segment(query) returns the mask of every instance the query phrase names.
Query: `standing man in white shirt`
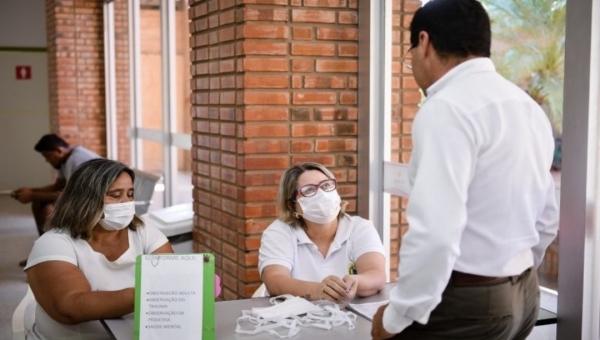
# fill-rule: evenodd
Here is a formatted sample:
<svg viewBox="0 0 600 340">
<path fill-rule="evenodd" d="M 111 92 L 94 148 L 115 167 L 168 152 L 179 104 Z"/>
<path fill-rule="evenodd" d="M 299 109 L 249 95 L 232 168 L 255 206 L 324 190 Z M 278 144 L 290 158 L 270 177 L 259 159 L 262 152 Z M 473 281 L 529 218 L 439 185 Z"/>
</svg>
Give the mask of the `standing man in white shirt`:
<svg viewBox="0 0 600 340">
<path fill-rule="evenodd" d="M 551 125 L 542 109 L 522 90 L 499 75 L 490 59 L 491 38 L 490 19 L 481 4 L 474 0 L 432 0 L 416 12 L 410 26 L 413 78 L 428 97 L 413 122 L 413 150 L 409 167 L 409 176 L 412 187 L 407 208 L 408 231 L 401 241 L 397 285 L 390 293 L 390 303 L 380 308 L 374 317 L 372 333 L 374 339 L 525 339 L 535 324 L 539 307 L 539 291 L 536 271 L 547 247 L 556 236 L 558 225 L 558 212 L 554 196 L 555 187 L 550 171 L 554 148 Z"/>
</svg>

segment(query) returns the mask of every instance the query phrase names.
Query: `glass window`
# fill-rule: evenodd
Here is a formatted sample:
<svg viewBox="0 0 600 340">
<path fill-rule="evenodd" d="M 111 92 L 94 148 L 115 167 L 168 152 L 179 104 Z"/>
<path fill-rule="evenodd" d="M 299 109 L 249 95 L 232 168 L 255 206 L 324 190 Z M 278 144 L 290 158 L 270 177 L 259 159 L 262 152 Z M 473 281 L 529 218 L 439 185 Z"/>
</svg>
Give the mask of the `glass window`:
<svg viewBox="0 0 600 340">
<path fill-rule="evenodd" d="M 153 0 L 132 0 L 133 7 L 140 10 L 132 12 L 131 28 L 134 41 L 132 46 L 134 78 L 133 99 L 135 115 L 133 130 L 134 165 L 142 170 L 159 174 L 163 177 L 162 183 L 158 185 L 155 202 L 151 208 L 162 207 L 192 201 L 191 168 L 191 148 L 190 87 L 189 26 L 187 1 Z M 165 164 L 165 160 L 170 160 L 170 164 Z"/>
<path fill-rule="evenodd" d="M 140 63 L 139 74 L 141 87 L 139 93 L 141 97 L 140 127 L 159 130 L 162 129 L 162 86 L 161 25 L 160 1 L 141 0 L 140 5 L 140 25 L 139 29 Z"/>
<path fill-rule="evenodd" d="M 150 173 L 157 174 L 162 176 L 163 172 L 163 145 L 157 142 L 148 140 L 140 140 L 141 147 L 140 150 L 142 162 L 138 167 L 142 170 Z M 164 208 L 164 192 L 165 188 L 164 183 L 164 178 L 156 185 L 154 195 L 152 199 L 152 203 L 148 210 L 150 211 L 156 209 Z"/>
</svg>

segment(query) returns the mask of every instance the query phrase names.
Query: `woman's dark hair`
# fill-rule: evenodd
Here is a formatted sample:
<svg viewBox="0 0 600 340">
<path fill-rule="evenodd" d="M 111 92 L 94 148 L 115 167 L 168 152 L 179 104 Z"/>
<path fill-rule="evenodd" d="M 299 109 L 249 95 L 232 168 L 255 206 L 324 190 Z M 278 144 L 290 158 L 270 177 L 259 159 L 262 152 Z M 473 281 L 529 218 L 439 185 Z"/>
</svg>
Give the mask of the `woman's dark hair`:
<svg viewBox="0 0 600 340">
<path fill-rule="evenodd" d="M 445 58 L 453 56 L 463 58 L 468 56 L 491 57 L 491 26 L 489 16 L 480 2 L 475 0 L 432 0 L 416 11 L 410 26 L 410 41 L 412 49 L 419 45 L 419 33 L 423 31 L 427 32 L 433 46 L 440 57 Z"/>
<path fill-rule="evenodd" d="M 102 217 L 104 209 L 104 202 L 105 196 L 111 184 L 124 172 L 128 174 L 134 183 L 135 177 L 134 172 L 123 163 L 103 158 L 98 158 L 86 162 L 79 166 L 70 178 L 58 199 L 46 225 L 46 230 L 55 229 L 68 230 L 73 238 L 88 240 L 92 234 L 92 230 Z M 128 227 L 134 230 L 143 224 L 142 220 L 136 215 Z"/>
</svg>

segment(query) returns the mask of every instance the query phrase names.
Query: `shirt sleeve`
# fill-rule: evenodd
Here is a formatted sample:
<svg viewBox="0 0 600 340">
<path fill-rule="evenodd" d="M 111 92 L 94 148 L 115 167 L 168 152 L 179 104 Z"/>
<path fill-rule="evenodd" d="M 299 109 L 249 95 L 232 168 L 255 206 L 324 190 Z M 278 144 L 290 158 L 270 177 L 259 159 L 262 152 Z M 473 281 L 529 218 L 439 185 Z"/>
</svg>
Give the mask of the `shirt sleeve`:
<svg viewBox="0 0 600 340">
<path fill-rule="evenodd" d="M 280 221 L 276 221 L 264 231 L 261 238 L 261 245 L 259 249 L 259 272 L 261 276 L 265 266 L 274 265 L 280 265 L 292 270 L 294 261 L 294 251 L 297 245 L 291 231 L 290 227 L 286 225 L 279 225 Z"/>
<path fill-rule="evenodd" d="M 534 257 L 534 264 L 537 269 L 543 259 L 545 251 L 556 236 L 558 231 L 559 212 L 556 201 L 555 194 L 555 184 L 551 174 L 548 172 L 547 179 L 548 185 L 547 189 L 546 202 L 544 209 L 542 213 L 536 222 L 536 229 L 539 234 L 539 242 L 532 250 Z"/>
<path fill-rule="evenodd" d="M 371 220 L 363 219 L 359 217 L 354 217 L 357 219 L 355 228 L 351 237 L 352 247 L 352 251 L 351 258 L 352 262 L 356 262 L 359 257 L 367 253 L 373 252 L 382 253 L 385 257 L 385 254 L 382 242 Z"/>
<path fill-rule="evenodd" d="M 152 253 L 165 244 L 169 242 L 166 236 L 156 227 L 147 223 L 145 226 L 137 228 L 141 238 L 144 251 L 144 254 L 150 254 Z"/>
<path fill-rule="evenodd" d="M 66 179 L 64 172 L 64 171 L 61 166 L 61 168 L 57 169 L 57 178 L 62 179 Z"/>
<path fill-rule="evenodd" d="M 62 261 L 70 263 L 76 266 L 78 265 L 77 256 L 75 251 L 73 242 L 68 235 L 51 231 L 47 232 L 36 240 L 28 258 L 26 267 L 24 269 L 25 271 L 38 264 L 49 261 Z"/>
<path fill-rule="evenodd" d="M 460 239 L 466 224 L 466 205 L 469 185 L 474 169 L 476 150 L 474 133 L 469 125 L 461 116 L 459 110 L 446 102 L 438 100 L 428 102 L 422 107 L 413 124 L 413 133 L 414 147 L 409 166 L 409 179 L 412 183 L 412 188 L 407 209 L 407 217 L 409 228 L 403 239 L 400 249 L 399 275 L 396 286 L 390 293 L 390 304 L 384 313 L 383 326 L 389 333 L 398 333 L 415 321 L 426 325 L 432 310 L 440 303 L 442 293 L 447 284 L 456 260 L 460 254 Z"/>
</svg>

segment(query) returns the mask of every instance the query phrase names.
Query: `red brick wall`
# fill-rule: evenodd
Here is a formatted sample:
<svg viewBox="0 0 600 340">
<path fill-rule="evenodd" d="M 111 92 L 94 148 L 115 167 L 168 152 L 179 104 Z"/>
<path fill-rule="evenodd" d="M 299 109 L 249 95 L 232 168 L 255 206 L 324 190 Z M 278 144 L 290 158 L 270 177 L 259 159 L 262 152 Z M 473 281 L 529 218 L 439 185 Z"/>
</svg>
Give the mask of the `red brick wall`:
<svg viewBox="0 0 600 340">
<path fill-rule="evenodd" d="M 51 131 L 59 134 L 71 143 L 83 145 L 102 155 L 106 155 L 105 97 L 103 15 L 103 2 L 94 0 L 58 1 L 46 0 L 50 113 Z M 117 105 L 119 132 L 119 159 L 129 163 L 129 142 L 127 134 L 127 127 L 129 123 L 128 37 L 127 0 L 115 0 L 115 13 L 117 80 Z"/>
<path fill-rule="evenodd" d="M 339 191 L 342 197 L 350 202 L 349 210 L 354 211 L 356 206 L 357 150 L 357 0 L 322 1 L 316 0 L 237 1 L 227 0 L 190 0 L 191 31 L 193 147 L 196 250 L 216 253 L 218 274 L 222 276 L 225 299 L 249 297 L 260 283 L 257 265 L 260 234 L 277 216 L 274 201 L 281 172 L 293 164 L 305 161 L 320 162 L 332 170 L 339 181 Z"/>
</svg>

